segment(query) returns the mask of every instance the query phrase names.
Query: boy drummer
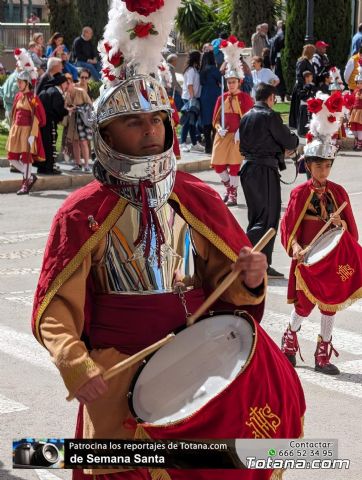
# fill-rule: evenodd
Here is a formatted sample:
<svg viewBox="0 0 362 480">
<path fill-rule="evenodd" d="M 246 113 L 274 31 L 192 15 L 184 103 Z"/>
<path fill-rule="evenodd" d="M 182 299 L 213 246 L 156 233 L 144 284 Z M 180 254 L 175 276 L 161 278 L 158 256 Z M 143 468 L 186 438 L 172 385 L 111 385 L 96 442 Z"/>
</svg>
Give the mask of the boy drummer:
<svg viewBox="0 0 362 480">
<path fill-rule="evenodd" d="M 294 304 L 290 322 L 283 336 L 281 349 L 294 367 L 296 363 L 296 352 L 300 351 L 297 334 L 301 327 L 303 320 L 309 316 L 315 305 L 310 299 L 308 285 L 300 285 L 295 275 L 298 263 L 303 261 L 302 251 L 311 241 L 323 226 L 328 219 L 333 218 L 331 228 L 342 227 L 350 233 L 354 239 L 358 240 L 358 233 L 348 196 L 343 187 L 328 180 L 337 149 L 332 145 L 331 140 L 333 133 L 330 128 L 330 122 L 324 123 L 330 113 L 325 108 L 331 104 L 323 102 L 319 112 L 314 113 L 311 123 L 311 132 L 306 136 L 309 141 L 304 149 L 306 169 L 310 172 L 311 178 L 306 182 L 298 186 L 292 191 L 288 205 L 281 224 L 281 238 L 283 245 L 287 252 L 292 258 L 288 287 L 288 303 Z M 338 354 L 331 343 L 335 313 L 338 307 L 331 308 L 318 304 L 321 315 L 321 325 L 315 353 L 315 371 L 330 375 L 336 375 L 340 373 L 338 368 L 329 361 L 332 353 Z M 340 215 L 334 214 L 344 201 L 349 202 Z M 331 275 L 334 267 L 331 263 Z"/>
</svg>

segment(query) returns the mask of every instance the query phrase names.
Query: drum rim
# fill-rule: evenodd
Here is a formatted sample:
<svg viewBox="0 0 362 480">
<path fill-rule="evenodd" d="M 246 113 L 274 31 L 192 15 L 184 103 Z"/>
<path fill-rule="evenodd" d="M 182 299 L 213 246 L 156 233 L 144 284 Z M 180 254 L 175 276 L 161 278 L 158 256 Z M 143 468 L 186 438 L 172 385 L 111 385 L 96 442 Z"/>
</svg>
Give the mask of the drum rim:
<svg viewBox="0 0 362 480">
<path fill-rule="evenodd" d="M 227 387 L 224 388 L 197 411 L 181 419 L 166 423 L 160 425 L 145 421 L 138 416 L 134 409 L 132 400 L 133 396 L 133 392 L 138 379 L 146 365 L 150 360 L 160 349 L 158 349 L 143 360 L 133 377 L 130 383 L 127 395 L 128 406 L 131 414 L 138 424 L 154 425 L 158 428 L 167 427 L 181 423 L 193 416 L 208 403 L 221 394 Z M 258 334 L 255 320 L 247 311 L 239 309 L 233 310 L 221 310 L 209 311 L 198 319 L 195 324 L 208 318 L 220 315 L 230 314 L 235 316 L 244 318 L 248 322 L 252 329 L 253 341 L 249 356 L 237 375 L 234 380 L 248 367 L 254 355 L 258 338 Z M 190 328 L 186 324 L 174 330 L 176 335 L 185 329 Z"/>
<path fill-rule="evenodd" d="M 340 231 L 342 233 L 338 242 L 334 248 L 338 245 L 341 239 L 346 231 L 343 227 L 335 227 L 335 228 L 328 230 L 320 236 L 313 246 L 312 247 L 312 248 L 316 246 L 321 239 L 332 232 L 336 232 Z M 303 260 L 302 264 L 306 267 L 310 267 L 314 265 L 327 257 L 334 249 L 327 253 L 316 262 L 312 263 L 307 263 Z M 308 256 L 310 254 L 311 250 L 309 250 L 306 255 Z"/>
</svg>

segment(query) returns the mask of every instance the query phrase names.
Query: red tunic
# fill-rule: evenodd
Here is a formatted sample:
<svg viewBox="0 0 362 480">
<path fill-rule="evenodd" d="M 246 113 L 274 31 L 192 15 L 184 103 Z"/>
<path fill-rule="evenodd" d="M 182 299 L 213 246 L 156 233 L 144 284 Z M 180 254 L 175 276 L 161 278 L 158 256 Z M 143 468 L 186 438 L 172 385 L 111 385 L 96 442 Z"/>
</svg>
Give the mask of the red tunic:
<svg viewBox="0 0 362 480">
<path fill-rule="evenodd" d="M 281 241 L 288 255 L 292 257 L 292 250 L 291 246 L 293 239 L 297 240 L 299 244 L 303 247 L 307 246 L 324 224 L 323 220 L 315 219 L 310 219 L 305 215 L 313 195 L 312 184 L 312 179 L 296 187 L 291 193 L 289 202 L 285 213 L 281 222 Z M 328 181 L 327 184 L 327 190 L 331 195 L 335 205 L 336 209 L 345 201 L 348 201 L 347 205 L 341 214 L 341 218 L 346 221 L 349 233 L 358 241 L 358 232 L 347 192 L 338 184 Z M 293 259 L 291 263 L 288 286 L 288 303 L 294 303 L 296 300 L 296 281 L 295 272 L 297 261 Z"/>
</svg>

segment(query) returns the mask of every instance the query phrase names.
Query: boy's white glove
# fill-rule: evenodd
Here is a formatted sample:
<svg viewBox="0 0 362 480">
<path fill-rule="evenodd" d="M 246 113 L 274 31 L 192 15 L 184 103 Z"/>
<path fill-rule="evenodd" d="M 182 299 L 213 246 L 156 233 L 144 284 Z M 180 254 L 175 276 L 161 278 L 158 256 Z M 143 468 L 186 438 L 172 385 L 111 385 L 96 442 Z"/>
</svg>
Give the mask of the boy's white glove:
<svg viewBox="0 0 362 480">
<path fill-rule="evenodd" d="M 235 144 L 239 142 L 240 142 L 240 137 L 239 128 L 235 133 L 234 138 L 234 142 Z"/>
<path fill-rule="evenodd" d="M 32 146 L 34 142 L 35 138 L 32 134 L 30 137 L 29 135 L 28 142 L 28 143 Z"/>
<path fill-rule="evenodd" d="M 217 129 L 217 133 L 222 137 L 226 137 L 225 136 L 228 132 L 228 130 L 226 129 L 222 129 L 224 128 L 220 127 Z"/>
</svg>

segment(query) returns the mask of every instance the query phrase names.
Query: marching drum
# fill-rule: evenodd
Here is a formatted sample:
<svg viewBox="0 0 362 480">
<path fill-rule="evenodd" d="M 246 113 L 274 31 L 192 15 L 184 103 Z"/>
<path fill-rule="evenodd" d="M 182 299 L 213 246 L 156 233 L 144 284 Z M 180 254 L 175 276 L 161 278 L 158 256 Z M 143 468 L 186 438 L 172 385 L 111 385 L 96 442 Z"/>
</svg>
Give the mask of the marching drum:
<svg viewBox="0 0 362 480">
<path fill-rule="evenodd" d="M 341 228 L 333 228 L 320 236 L 320 237 L 305 255 L 304 258 L 303 263 L 308 266 L 313 265 L 322 260 L 334 250 L 338 245 L 345 231 Z"/>
<path fill-rule="evenodd" d="M 138 423 L 136 438 L 170 439 L 183 438 L 298 438 L 302 432 L 301 420 L 305 409 L 304 396 L 298 377 L 286 358 L 255 320 L 244 311 L 229 312 L 215 312 L 176 334 L 175 338 L 143 362 L 132 381 L 128 396 L 130 410 Z"/>
<path fill-rule="evenodd" d="M 330 230 L 320 236 L 320 237 L 306 253 L 302 262 L 298 264 L 295 272 L 297 283 L 297 289 L 302 290 L 308 299 L 322 310 L 334 312 L 347 308 L 354 301 L 362 297 L 362 248 L 349 232 L 339 227 Z"/>
</svg>

